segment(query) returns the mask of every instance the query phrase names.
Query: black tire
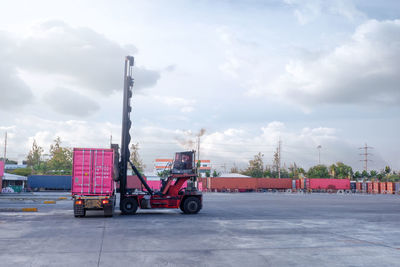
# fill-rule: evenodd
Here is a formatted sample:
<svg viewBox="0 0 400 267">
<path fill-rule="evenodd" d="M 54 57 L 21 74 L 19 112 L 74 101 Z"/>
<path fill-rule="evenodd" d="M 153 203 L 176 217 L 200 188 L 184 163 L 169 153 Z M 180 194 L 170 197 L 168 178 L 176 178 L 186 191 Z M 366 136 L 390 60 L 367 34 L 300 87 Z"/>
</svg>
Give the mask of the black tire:
<svg viewBox="0 0 400 267">
<path fill-rule="evenodd" d="M 126 198 L 122 200 L 120 204 L 121 207 L 120 207 L 122 214 L 126 215 L 130 215 L 135 214 L 138 208 L 138 204 L 136 200 L 137 199 L 130 198 Z"/>
<path fill-rule="evenodd" d="M 113 217 L 114 211 L 115 202 L 113 203 L 110 204 L 112 205 L 103 208 L 104 212 L 104 217 Z"/>
<path fill-rule="evenodd" d="M 85 217 L 86 213 L 86 210 L 82 210 L 84 211 L 80 213 L 74 213 L 74 217 Z"/>
<path fill-rule="evenodd" d="M 82 206 L 80 206 L 74 205 L 74 217 L 84 217 L 86 215 L 86 211 L 84 207 Z"/>
<path fill-rule="evenodd" d="M 184 212 L 184 202 L 181 202 L 181 203 L 179 207 L 182 212 Z"/>
<path fill-rule="evenodd" d="M 186 198 L 183 204 L 183 212 L 186 214 L 195 214 L 199 212 L 201 208 L 201 204 L 199 199 L 195 197 L 189 197 L 187 198 Z"/>
</svg>

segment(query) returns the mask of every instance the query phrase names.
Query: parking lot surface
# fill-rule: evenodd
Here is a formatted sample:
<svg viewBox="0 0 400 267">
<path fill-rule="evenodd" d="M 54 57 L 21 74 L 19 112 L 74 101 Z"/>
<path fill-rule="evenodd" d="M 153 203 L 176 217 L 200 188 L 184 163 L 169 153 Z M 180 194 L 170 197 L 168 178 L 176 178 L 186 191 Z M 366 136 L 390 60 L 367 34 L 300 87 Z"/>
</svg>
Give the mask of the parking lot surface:
<svg viewBox="0 0 400 267">
<path fill-rule="evenodd" d="M 178 210 L 139 210 L 138 214 L 131 216 L 121 216 L 118 208 L 113 218 L 104 218 L 101 212 L 89 211 L 85 218 L 74 218 L 70 199 L 68 193 L 37 193 L 20 195 L 0 195 L 0 242 L 0 266 L 290 266 L 397 266 L 400 259 L 400 196 L 390 195 L 289 194 L 283 193 L 208 193 L 204 195 L 203 211 L 196 215 L 184 215 Z M 38 207 L 38 212 L 8 212 L 3 210 L 10 208 Z M 56 200 L 56 204 L 43 204 L 44 200 Z"/>
</svg>

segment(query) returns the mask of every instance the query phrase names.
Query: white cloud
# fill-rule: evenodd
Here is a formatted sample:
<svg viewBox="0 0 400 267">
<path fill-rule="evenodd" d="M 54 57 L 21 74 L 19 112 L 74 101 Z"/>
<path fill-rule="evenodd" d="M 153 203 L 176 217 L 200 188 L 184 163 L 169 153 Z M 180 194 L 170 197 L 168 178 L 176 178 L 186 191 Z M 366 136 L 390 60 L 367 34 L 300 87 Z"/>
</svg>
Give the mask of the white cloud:
<svg viewBox="0 0 400 267">
<path fill-rule="evenodd" d="M 27 104 L 31 102 L 33 95 L 30 89 L 27 85 L 18 75 L 17 69 L 15 64 L 12 59 L 12 55 L 14 52 L 14 48 L 15 40 L 7 34 L 3 32 L 0 32 L 0 109 L 5 110 L 15 110 L 22 106 Z"/>
<path fill-rule="evenodd" d="M 80 116 L 87 116 L 92 114 L 100 108 L 98 104 L 90 98 L 78 92 L 65 88 L 57 88 L 46 93 L 44 97 L 44 101 L 54 110 L 59 113 L 67 115 Z"/>
<path fill-rule="evenodd" d="M 180 111 L 184 113 L 189 113 L 193 111 L 194 111 L 194 105 L 196 104 L 196 100 L 192 99 L 187 99 L 179 97 L 169 96 L 164 96 L 156 95 L 152 98 L 156 101 L 170 107 L 179 108 Z"/>
<path fill-rule="evenodd" d="M 115 91 L 118 91 L 122 89 L 121 73 L 123 72 L 123 59 L 127 54 L 136 54 L 137 50 L 132 44 L 122 45 L 113 41 L 89 28 L 83 27 L 73 27 L 62 21 L 55 20 L 51 20 L 38 24 L 33 27 L 29 35 L 17 38 L 12 42 L 8 42 L 6 47 L 1 48 L 6 50 L 11 49 L 9 59 L 12 64 L 24 70 L 28 70 L 32 72 L 62 75 L 68 75 L 73 83 L 86 89 L 108 95 Z M 134 70 L 135 72 L 136 89 L 154 86 L 160 77 L 160 72 L 148 69 L 144 67 L 136 66 Z"/>
<path fill-rule="evenodd" d="M 294 8 L 293 13 L 299 22 L 300 24 L 304 25 L 313 21 L 325 14 L 338 15 L 346 18 L 349 20 L 353 21 L 359 18 L 364 18 L 365 16 L 362 12 L 357 9 L 352 1 L 348 0 L 331 0 L 327 1 L 321 0 L 283 0 L 285 3 Z"/>
<path fill-rule="evenodd" d="M 300 60 L 293 60 L 285 66 L 287 71 L 272 83 L 260 83 L 251 89 L 250 93 L 255 95 L 264 94 L 270 96 L 276 96 L 285 101 L 298 104 L 307 109 L 315 105 L 326 104 L 358 104 L 371 103 L 377 105 L 398 105 L 400 98 L 400 90 L 398 84 L 400 84 L 400 45 L 400 20 L 379 22 L 373 20 L 365 23 L 358 27 L 351 39 L 344 44 L 327 53 L 320 55 L 317 59 L 313 58 Z"/>
<path fill-rule="evenodd" d="M 248 162 L 256 153 L 261 152 L 264 156 L 264 163 L 268 165 L 272 165 L 273 154 L 278 145 L 278 141 L 282 140 L 282 163 L 288 166 L 294 162 L 298 165 L 306 168 L 318 164 L 318 153 L 317 146 L 322 145 L 321 156 L 321 160 L 323 164 L 331 164 L 338 161 L 342 161 L 355 167 L 359 166 L 359 158 L 357 146 L 349 143 L 338 134 L 341 132 L 334 128 L 320 127 L 313 128 L 305 127 L 301 129 L 293 130 L 287 129 L 285 124 L 278 121 L 274 121 L 259 129 L 258 135 L 252 131 L 243 129 L 229 129 L 206 134 L 202 139 L 201 146 L 202 150 L 201 152 L 204 158 L 210 158 L 217 168 L 221 168 L 220 162 L 226 164 L 229 168 L 233 166 L 233 163 L 242 168 L 246 167 Z M 381 159 L 375 159 L 381 163 Z"/>
</svg>

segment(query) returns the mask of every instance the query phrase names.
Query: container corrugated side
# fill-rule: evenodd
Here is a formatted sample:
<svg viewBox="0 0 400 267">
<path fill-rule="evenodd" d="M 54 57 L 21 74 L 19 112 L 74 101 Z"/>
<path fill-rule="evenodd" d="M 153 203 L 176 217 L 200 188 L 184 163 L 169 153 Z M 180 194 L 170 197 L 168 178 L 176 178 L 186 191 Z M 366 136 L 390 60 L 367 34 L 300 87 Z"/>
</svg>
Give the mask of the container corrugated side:
<svg viewBox="0 0 400 267">
<path fill-rule="evenodd" d="M 373 188 L 372 193 L 377 194 L 379 193 L 380 185 L 379 187 L 379 182 L 373 182 L 372 185 L 373 183 Z"/>
<path fill-rule="evenodd" d="M 386 193 L 386 182 L 380 182 L 379 185 L 379 193 L 381 194 Z"/>
<path fill-rule="evenodd" d="M 393 194 L 393 182 L 387 182 L 386 185 L 386 190 L 388 194 Z"/>
<path fill-rule="evenodd" d="M 292 187 L 292 180 L 289 178 L 279 178 L 281 179 L 275 178 L 256 178 L 257 180 L 257 189 L 291 189 Z"/>
<path fill-rule="evenodd" d="M 360 182 L 356 182 L 356 190 L 359 192 L 363 191 L 362 190 L 362 183 Z"/>
<path fill-rule="evenodd" d="M 31 175 L 29 176 L 28 177 L 28 188 L 33 189 L 38 189 L 42 188 L 48 190 L 64 190 L 68 191 L 71 190 L 71 180 L 72 176 L 68 175 Z"/>
<path fill-rule="evenodd" d="M 310 178 L 310 189 L 320 190 L 322 189 L 327 190 L 331 189 L 332 190 L 349 190 L 350 188 L 350 180 L 348 179 L 341 179 L 321 178 Z"/>
<path fill-rule="evenodd" d="M 374 183 L 373 182 L 368 182 L 367 185 L 368 194 L 369 193 L 371 194 L 374 193 Z"/>
<path fill-rule="evenodd" d="M 395 194 L 400 194 L 400 182 L 395 182 L 394 184 L 394 188 Z"/>
<path fill-rule="evenodd" d="M 114 153 L 112 149 L 104 149 L 82 148 L 74 148 L 73 153 L 72 191 L 71 192 L 75 195 L 109 195 L 113 194 L 114 186 L 113 173 Z"/>
<path fill-rule="evenodd" d="M 229 189 L 230 190 L 256 190 L 257 186 L 257 178 L 231 178 L 217 177 L 213 177 L 211 178 L 210 179 L 210 184 L 211 190 L 214 190 L 221 191 Z"/>
</svg>

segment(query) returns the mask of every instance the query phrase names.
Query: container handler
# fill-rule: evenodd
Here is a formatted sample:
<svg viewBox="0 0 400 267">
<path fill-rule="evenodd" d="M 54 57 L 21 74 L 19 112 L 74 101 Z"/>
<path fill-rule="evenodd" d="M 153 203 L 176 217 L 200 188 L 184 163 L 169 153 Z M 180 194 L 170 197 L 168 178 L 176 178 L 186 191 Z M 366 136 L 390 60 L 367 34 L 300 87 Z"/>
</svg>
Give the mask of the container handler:
<svg viewBox="0 0 400 267">
<path fill-rule="evenodd" d="M 112 174 L 114 181 L 120 183 L 120 209 L 122 214 L 127 215 L 135 214 L 138 208 L 145 209 L 168 208 L 175 209 L 179 208 L 186 214 L 195 214 L 199 212 L 202 207 L 202 193 L 196 188 L 197 175 L 195 151 L 177 152 L 175 156 L 170 173 L 167 179 L 163 181 L 163 185 L 159 191 L 155 192 L 150 188 L 145 180 L 134 164 L 130 160 L 130 155 L 129 146 L 131 139 L 130 133 L 129 133 L 132 123 L 130 119 L 132 90 L 134 82 L 132 77 L 134 62 L 134 58 L 130 56 L 125 57 L 123 101 L 122 132 L 120 150 L 118 144 L 111 144 L 113 168 L 107 168 L 108 174 Z M 112 186 L 113 191 L 109 190 L 107 195 L 73 195 L 74 199 L 74 216 L 84 216 L 87 209 L 104 209 L 104 216 L 112 216 L 116 200 L 115 185 Z M 127 190 L 127 179 L 128 163 L 141 182 L 144 188 L 143 190 Z M 75 174 L 75 168 L 78 175 L 81 175 L 74 163 L 79 161 L 76 157 L 79 155 L 74 153 L 74 160 L 72 181 L 81 181 Z M 98 169 L 95 169 L 88 183 L 93 183 L 98 181 L 92 177 L 98 177 Z M 187 180 L 188 181 L 186 189 L 182 187 Z M 89 186 L 96 188 L 97 184 Z"/>
</svg>

